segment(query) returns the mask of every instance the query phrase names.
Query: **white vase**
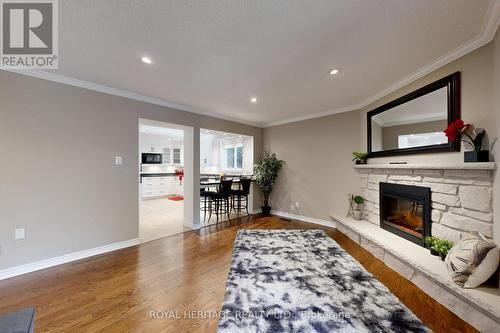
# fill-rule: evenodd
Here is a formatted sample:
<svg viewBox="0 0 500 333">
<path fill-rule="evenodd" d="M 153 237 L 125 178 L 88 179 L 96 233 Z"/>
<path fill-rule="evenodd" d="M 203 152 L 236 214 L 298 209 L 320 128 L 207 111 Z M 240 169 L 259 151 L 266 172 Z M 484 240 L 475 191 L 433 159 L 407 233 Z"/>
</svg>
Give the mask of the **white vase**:
<svg viewBox="0 0 500 333">
<path fill-rule="evenodd" d="M 355 209 L 353 213 L 353 215 L 354 219 L 359 220 L 363 219 L 362 218 L 363 212 L 361 209 Z"/>
</svg>

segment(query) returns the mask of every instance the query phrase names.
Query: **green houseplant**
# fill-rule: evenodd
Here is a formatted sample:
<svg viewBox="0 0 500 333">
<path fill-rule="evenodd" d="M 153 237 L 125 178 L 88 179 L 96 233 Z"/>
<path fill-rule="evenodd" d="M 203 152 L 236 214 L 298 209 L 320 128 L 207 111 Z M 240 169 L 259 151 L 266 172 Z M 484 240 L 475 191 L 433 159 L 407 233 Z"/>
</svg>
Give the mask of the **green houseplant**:
<svg viewBox="0 0 500 333">
<path fill-rule="evenodd" d="M 354 152 L 352 153 L 353 157 L 353 161 L 357 164 L 366 164 L 367 162 L 368 154 L 364 152 Z"/>
<path fill-rule="evenodd" d="M 275 153 L 264 152 L 263 158 L 260 163 L 254 165 L 254 176 L 257 183 L 261 189 L 263 193 L 264 197 L 264 205 L 260 208 L 262 208 L 262 214 L 266 216 L 270 215 L 271 208 L 269 205 L 269 201 L 270 195 L 273 189 L 275 181 L 278 177 L 279 172 L 285 163 L 284 161 L 278 159 Z"/>
<path fill-rule="evenodd" d="M 354 219 L 359 220 L 363 219 L 362 218 L 362 209 L 364 202 L 364 198 L 358 195 L 356 195 L 353 199 L 353 200 L 355 204 L 353 215 Z"/>
<path fill-rule="evenodd" d="M 437 239 L 431 249 L 438 253 L 442 260 L 444 260 L 450 249 L 452 248 L 454 244 L 452 241 L 440 239 Z"/>
<path fill-rule="evenodd" d="M 431 236 L 427 236 L 426 238 L 425 236 L 424 242 L 427 248 L 429 248 L 432 255 L 439 256 L 439 253 L 435 251 L 432 247 L 433 247 L 437 240 L 439 240 L 438 238 Z"/>
</svg>

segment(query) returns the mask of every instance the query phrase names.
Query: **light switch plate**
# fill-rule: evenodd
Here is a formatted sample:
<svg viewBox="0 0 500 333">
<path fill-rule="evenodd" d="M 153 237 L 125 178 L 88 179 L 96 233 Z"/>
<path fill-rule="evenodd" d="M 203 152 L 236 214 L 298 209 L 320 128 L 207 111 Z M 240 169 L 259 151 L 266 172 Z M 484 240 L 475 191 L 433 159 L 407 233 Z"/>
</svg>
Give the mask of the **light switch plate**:
<svg viewBox="0 0 500 333">
<path fill-rule="evenodd" d="M 17 228 L 19 229 L 15 229 L 15 240 L 20 240 L 25 239 L 25 229 L 23 228 Z"/>
<path fill-rule="evenodd" d="M 122 156 L 115 156 L 115 165 L 119 166 L 122 165 Z"/>
</svg>

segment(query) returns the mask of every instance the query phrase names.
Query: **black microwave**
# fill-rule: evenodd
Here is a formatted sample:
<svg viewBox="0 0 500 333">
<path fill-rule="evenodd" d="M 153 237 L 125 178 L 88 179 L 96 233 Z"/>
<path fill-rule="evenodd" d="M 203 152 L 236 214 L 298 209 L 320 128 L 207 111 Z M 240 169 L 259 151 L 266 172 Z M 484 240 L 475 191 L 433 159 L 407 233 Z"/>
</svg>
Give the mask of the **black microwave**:
<svg viewBox="0 0 500 333">
<path fill-rule="evenodd" d="M 144 164 L 162 164 L 162 154 L 156 153 L 142 153 L 141 163 Z"/>
</svg>

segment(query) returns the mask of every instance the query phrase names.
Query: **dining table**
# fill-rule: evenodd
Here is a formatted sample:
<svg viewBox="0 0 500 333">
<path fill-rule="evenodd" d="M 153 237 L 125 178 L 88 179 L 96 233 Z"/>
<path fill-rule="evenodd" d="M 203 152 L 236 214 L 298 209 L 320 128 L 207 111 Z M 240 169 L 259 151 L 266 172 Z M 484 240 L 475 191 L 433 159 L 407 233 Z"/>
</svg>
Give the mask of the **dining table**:
<svg viewBox="0 0 500 333">
<path fill-rule="evenodd" d="M 200 178 L 201 178 L 200 183 L 200 188 L 215 187 L 219 186 L 221 182 L 220 176 L 216 175 L 218 176 L 213 175 L 207 176 L 202 175 Z M 240 179 L 243 178 L 252 178 L 252 182 L 254 181 L 253 176 L 254 175 L 242 175 L 240 176 L 225 176 L 226 178 L 228 177 L 232 177 L 233 183 L 234 184 L 240 184 Z"/>
</svg>

